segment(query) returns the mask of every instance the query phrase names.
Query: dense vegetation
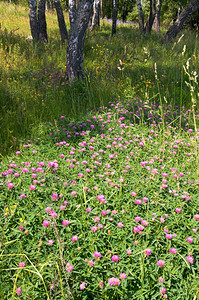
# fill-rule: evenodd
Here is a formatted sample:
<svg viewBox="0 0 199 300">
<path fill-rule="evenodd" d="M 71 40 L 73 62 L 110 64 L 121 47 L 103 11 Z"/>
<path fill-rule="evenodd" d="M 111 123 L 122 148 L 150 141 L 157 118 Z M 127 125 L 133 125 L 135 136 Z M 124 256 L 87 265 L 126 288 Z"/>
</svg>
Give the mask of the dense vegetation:
<svg viewBox="0 0 199 300">
<path fill-rule="evenodd" d="M 111 38 L 111 25 L 103 20 L 101 28 L 87 34 L 85 45 L 85 80 L 69 85 L 65 75 L 66 45 L 61 45 L 56 17 L 52 11 L 47 13 L 49 44 L 34 43 L 26 37 L 30 35 L 27 8 L 0 2 L 1 29 L 0 34 L 0 143 L 2 158 L 0 169 L 0 299 L 130 299 L 198 299 L 199 244 L 198 240 L 199 220 L 199 183 L 198 76 L 198 41 L 194 33 L 186 31 L 170 45 L 162 45 L 163 32 L 141 37 L 136 26 L 124 24 L 118 25 L 117 35 Z"/>
</svg>

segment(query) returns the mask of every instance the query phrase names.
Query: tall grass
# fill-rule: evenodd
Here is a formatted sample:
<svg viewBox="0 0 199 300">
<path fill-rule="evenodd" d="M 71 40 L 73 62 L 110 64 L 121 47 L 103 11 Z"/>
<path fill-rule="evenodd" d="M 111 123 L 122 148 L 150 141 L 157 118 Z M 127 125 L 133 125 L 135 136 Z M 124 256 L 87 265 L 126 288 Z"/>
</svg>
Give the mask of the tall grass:
<svg viewBox="0 0 199 300">
<path fill-rule="evenodd" d="M 53 120 L 63 114 L 69 117 L 76 118 L 86 113 L 87 109 L 94 109 L 100 106 L 105 106 L 110 100 L 117 99 L 129 100 L 136 96 L 143 100 L 150 99 L 159 99 L 160 95 L 173 106 L 177 105 L 190 107 L 191 103 L 190 91 L 185 82 L 187 76 L 184 72 L 183 66 L 190 57 L 190 68 L 197 71 L 199 66 L 198 59 L 198 42 L 193 32 L 185 32 L 183 38 L 168 45 L 162 45 L 163 31 L 159 34 L 153 33 L 149 36 L 141 36 L 136 26 L 119 25 L 116 37 L 111 38 L 111 26 L 104 21 L 100 29 L 93 32 L 88 32 L 85 44 L 84 58 L 85 78 L 84 82 L 75 82 L 72 86 L 68 84 L 65 74 L 66 45 L 61 45 L 55 12 L 47 12 L 47 20 L 49 40 L 49 44 L 34 44 L 27 38 L 30 34 L 28 15 L 28 8 L 11 4 L 0 3 L 0 16 L 1 20 L 0 45 L 0 152 L 4 155 L 19 145 L 21 138 L 28 138 L 38 132 L 38 137 L 43 134 L 42 124 Z M 155 62 L 157 64 L 158 76 L 158 85 L 155 79 L 154 66 Z M 182 53 L 184 45 L 186 45 L 186 52 Z M 66 14 L 67 27 L 69 28 L 68 18 Z M 17 140 L 14 144 L 12 139 Z"/>
</svg>

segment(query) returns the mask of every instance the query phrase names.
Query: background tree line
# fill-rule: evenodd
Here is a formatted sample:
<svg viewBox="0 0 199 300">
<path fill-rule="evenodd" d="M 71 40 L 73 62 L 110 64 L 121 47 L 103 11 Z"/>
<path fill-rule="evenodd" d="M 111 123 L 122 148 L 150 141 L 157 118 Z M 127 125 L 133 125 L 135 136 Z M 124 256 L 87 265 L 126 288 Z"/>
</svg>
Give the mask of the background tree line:
<svg viewBox="0 0 199 300">
<path fill-rule="evenodd" d="M 191 1 L 188 0 L 162 0 L 161 16 L 161 20 L 162 24 L 169 26 L 177 17 L 178 13 L 184 9 L 186 5 Z M 129 22 L 134 22 L 138 23 L 139 19 L 139 15 L 137 7 L 137 0 L 117 0 L 117 14 L 118 20 Z M 112 19 L 112 0 L 98 0 L 101 4 L 100 17 L 105 18 Z M 150 10 L 150 0 L 141 0 L 143 12 L 146 18 L 149 16 Z M 199 14 L 197 10 L 192 16 L 188 25 L 192 28 L 196 27 L 196 23 L 199 18 Z M 0 1 L 4 2 L 8 2 L 17 4 L 21 4 L 27 6 L 28 4 L 27 0 L 0 0 Z M 46 9 L 55 9 L 56 7 L 54 0 L 46 0 Z M 64 11 L 68 11 L 69 7 L 69 0 L 60 0 L 60 3 Z M 78 3 L 78 0 L 75 2 Z"/>
</svg>

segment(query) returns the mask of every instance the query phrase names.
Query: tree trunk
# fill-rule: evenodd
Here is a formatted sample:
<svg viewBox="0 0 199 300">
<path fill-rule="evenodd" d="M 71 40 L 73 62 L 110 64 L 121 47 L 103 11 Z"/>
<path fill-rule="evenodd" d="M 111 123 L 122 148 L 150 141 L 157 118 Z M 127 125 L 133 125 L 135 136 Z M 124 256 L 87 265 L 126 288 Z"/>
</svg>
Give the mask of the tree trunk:
<svg viewBox="0 0 199 300">
<path fill-rule="evenodd" d="M 79 0 L 77 10 L 75 0 L 69 0 L 69 8 L 70 28 L 69 39 L 68 43 L 66 63 L 69 81 L 72 83 L 76 76 L 78 78 L 83 78 L 84 75 L 83 70 L 83 49 L 86 32 L 92 10 L 93 4 L 93 0 Z"/>
<path fill-rule="evenodd" d="M 68 38 L 68 34 L 64 18 L 64 16 L 60 1 L 58 0 L 54 0 L 54 4 L 56 9 L 58 22 L 59 26 L 60 33 L 62 42 L 63 44 Z"/>
<path fill-rule="evenodd" d="M 150 0 L 150 13 L 149 18 L 146 24 L 145 28 L 145 32 L 148 34 L 150 34 L 154 21 L 156 12 L 156 0 Z"/>
<path fill-rule="evenodd" d="M 139 16 L 139 29 L 141 33 L 144 33 L 144 16 L 141 3 L 141 0 L 137 0 L 137 4 Z"/>
<path fill-rule="evenodd" d="M 155 31 L 158 32 L 160 31 L 160 20 L 161 12 L 162 0 L 158 0 L 156 10 L 154 22 L 153 24 L 154 28 Z"/>
<path fill-rule="evenodd" d="M 164 43 L 166 43 L 170 41 L 177 36 L 177 35 L 183 28 L 185 24 L 193 13 L 199 8 L 199 0 L 191 0 L 184 9 L 179 16 L 179 17 L 175 22 L 168 30 L 164 37 Z"/>
<path fill-rule="evenodd" d="M 93 9 L 93 15 L 92 19 L 91 28 L 89 29 L 93 30 L 97 25 L 99 28 L 100 24 L 100 0 L 94 0 Z"/>
<path fill-rule="evenodd" d="M 177 19 L 178 19 L 182 11 L 182 3 L 180 1 L 179 6 L 177 14 Z"/>
<path fill-rule="evenodd" d="M 100 0 L 100 16 L 103 20 L 104 15 L 103 17 L 103 0 Z"/>
<path fill-rule="evenodd" d="M 28 0 L 29 6 L 29 17 L 31 33 L 33 40 L 38 40 L 39 38 L 39 33 L 37 17 L 37 1 L 35 0 Z"/>
<path fill-rule="evenodd" d="M 39 36 L 39 40 L 43 42 L 48 42 L 47 31 L 46 19 L 45 14 L 45 8 L 46 0 L 39 0 L 38 7 L 38 24 Z"/>
<path fill-rule="evenodd" d="M 46 0 L 46 10 L 53 9 L 53 5 L 51 0 Z"/>
<path fill-rule="evenodd" d="M 117 17 L 117 0 L 113 0 L 113 4 L 112 19 L 112 37 L 115 33 L 116 35 L 116 31 Z"/>
</svg>

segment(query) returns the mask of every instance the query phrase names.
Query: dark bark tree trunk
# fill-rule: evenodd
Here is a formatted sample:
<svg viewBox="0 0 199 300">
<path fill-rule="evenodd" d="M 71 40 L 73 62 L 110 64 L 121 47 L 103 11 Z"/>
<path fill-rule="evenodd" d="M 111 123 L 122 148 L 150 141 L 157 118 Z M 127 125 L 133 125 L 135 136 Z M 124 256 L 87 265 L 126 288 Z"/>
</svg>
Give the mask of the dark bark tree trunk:
<svg viewBox="0 0 199 300">
<path fill-rule="evenodd" d="M 112 19 L 112 37 L 115 33 L 116 35 L 116 31 L 117 17 L 117 0 L 113 0 L 113 4 Z"/>
<path fill-rule="evenodd" d="M 146 34 L 150 34 L 154 21 L 156 12 L 156 0 L 150 0 L 150 13 L 149 18 L 146 24 L 145 29 Z"/>
<path fill-rule="evenodd" d="M 141 3 L 141 0 L 137 0 L 137 5 L 139 16 L 139 29 L 141 33 L 144 33 L 145 29 L 144 28 L 144 16 Z"/>
<path fill-rule="evenodd" d="M 185 24 L 193 13 L 199 8 L 199 0 L 191 0 L 184 9 L 179 16 L 179 17 L 175 22 L 168 30 L 164 37 L 164 43 L 170 42 L 172 39 L 176 37 L 178 33 L 182 30 Z"/>
<path fill-rule="evenodd" d="M 75 0 L 69 0 L 69 8 L 70 28 L 69 39 L 68 43 L 66 63 L 69 81 L 72 83 L 76 76 L 78 78 L 83 78 L 84 74 L 83 69 L 83 49 L 86 32 L 88 25 L 93 6 L 93 0 L 79 0 L 77 10 L 76 8 L 76 4 Z"/>
<path fill-rule="evenodd" d="M 103 20 L 104 15 L 103 17 L 103 0 L 100 0 L 100 16 Z"/>
<path fill-rule="evenodd" d="M 46 10 L 53 9 L 53 5 L 51 0 L 47 0 L 46 3 Z"/>
<path fill-rule="evenodd" d="M 94 0 L 93 8 L 93 12 L 92 21 L 90 29 L 92 30 L 96 27 L 98 26 L 99 28 L 100 24 L 100 0 Z"/>
<path fill-rule="evenodd" d="M 31 33 L 33 40 L 38 40 L 39 38 L 39 32 L 37 16 L 37 1 L 35 0 L 28 0 L 29 6 L 29 17 Z"/>
<path fill-rule="evenodd" d="M 46 0 L 39 0 L 38 7 L 38 12 L 37 9 L 37 0 L 28 0 L 29 8 L 29 13 L 30 25 L 31 33 L 33 40 L 39 41 L 43 41 L 47 42 L 48 40 L 47 33 L 47 29 L 45 13 L 45 8 Z"/>
<path fill-rule="evenodd" d="M 58 0 L 54 0 L 54 4 L 56 9 L 58 22 L 59 26 L 60 33 L 62 42 L 63 44 L 68 38 L 68 34 L 64 18 L 64 16 L 60 1 Z"/>
<path fill-rule="evenodd" d="M 39 40 L 43 42 L 48 42 L 47 31 L 46 19 L 45 14 L 45 8 L 46 0 L 39 0 L 38 7 L 38 24 L 39 36 Z"/>
<path fill-rule="evenodd" d="M 182 3 L 180 1 L 179 6 L 177 15 L 177 19 L 178 19 L 182 11 Z"/>
<path fill-rule="evenodd" d="M 153 24 L 154 28 L 155 31 L 158 32 L 160 31 L 160 20 L 161 12 L 162 0 L 158 0 L 156 10 L 154 22 Z"/>
</svg>

